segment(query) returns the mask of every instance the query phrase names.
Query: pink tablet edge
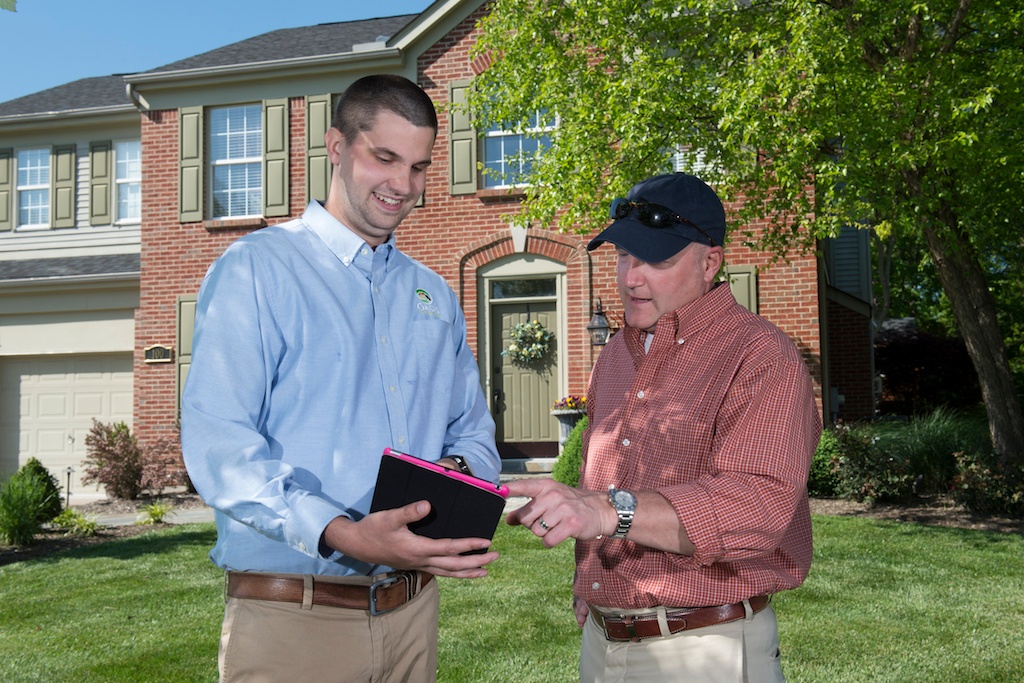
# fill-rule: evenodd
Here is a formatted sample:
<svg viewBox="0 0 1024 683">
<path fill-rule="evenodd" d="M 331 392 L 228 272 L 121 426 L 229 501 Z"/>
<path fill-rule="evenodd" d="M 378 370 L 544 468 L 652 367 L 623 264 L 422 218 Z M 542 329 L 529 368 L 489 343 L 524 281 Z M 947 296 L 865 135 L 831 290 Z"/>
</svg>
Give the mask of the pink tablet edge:
<svg viewBox="0 0 1024 683">
<path fill-rule="evenodd" d="M 508 498 L 508 488 L 504 485 L 496 486 L 490 482 L 455 470 L 448 469 L 433 462 L 427 461 L 389 447 L 384 449 L 383 455 L 394 457 L 459 480 L 491 493 L 495 493 L 504 498 Z"/>
</svg>

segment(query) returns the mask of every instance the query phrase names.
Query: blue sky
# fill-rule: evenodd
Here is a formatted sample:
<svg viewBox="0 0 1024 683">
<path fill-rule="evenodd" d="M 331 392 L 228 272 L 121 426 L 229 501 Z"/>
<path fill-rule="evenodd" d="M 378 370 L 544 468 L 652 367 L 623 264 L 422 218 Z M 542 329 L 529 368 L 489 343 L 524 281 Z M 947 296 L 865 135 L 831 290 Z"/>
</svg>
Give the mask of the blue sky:
<svg viewBox="0 0 1024 683">
<path fill-rule="evenodd" d="M 146 70 L 273 30 L 341 21 L 419 13 L 431 5 L 431 0 L 340 0 L 171 0 L 17 0 L 17 12 L 0 11 L 0 103 L 82 78 Z"/>
</svg>

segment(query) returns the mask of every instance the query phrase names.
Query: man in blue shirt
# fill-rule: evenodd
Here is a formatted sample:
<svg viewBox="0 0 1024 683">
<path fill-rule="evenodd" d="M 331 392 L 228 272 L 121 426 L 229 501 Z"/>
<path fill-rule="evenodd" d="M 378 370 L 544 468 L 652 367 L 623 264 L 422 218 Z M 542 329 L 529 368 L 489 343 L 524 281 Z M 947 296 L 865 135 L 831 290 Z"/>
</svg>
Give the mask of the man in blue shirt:
<svg viewBox="0 0 1024 683">
<path fill-rule="evenodd" d="M 325 138 L 333 169 L 327 202 L 311 202 L 301 218 L 249 234 L 233 243 L 207 272 L 198 299 L 192 364 L 182 400 L 182 440 L 186 467 L 198 492 L 216 511 L 218 538 L 210 558 L 227 572 L 227 599 L 219 657 L 221 680 L 434 680 L 436 673 L 438 594 L 433 575 L 477 579 L 498 556 L 486 539 L 430 539 L 413 534 L 406 526 L 430 512 L 428 503 L 368 514 L 382 451 L 388 446 L 445 464 L 469 466 L 476 476 L 497 482 L 501 465 L 494 444 L 494 425 L 481 390 L 476 363 L 467 343 L 465 321 L 455 294 L 440 276 L 397 250 L 393 233 L 422 195 L 438 124 L 432 101 L 417 85 L 397 75 L 360 78 L 343 95 Z"/>
</svg>

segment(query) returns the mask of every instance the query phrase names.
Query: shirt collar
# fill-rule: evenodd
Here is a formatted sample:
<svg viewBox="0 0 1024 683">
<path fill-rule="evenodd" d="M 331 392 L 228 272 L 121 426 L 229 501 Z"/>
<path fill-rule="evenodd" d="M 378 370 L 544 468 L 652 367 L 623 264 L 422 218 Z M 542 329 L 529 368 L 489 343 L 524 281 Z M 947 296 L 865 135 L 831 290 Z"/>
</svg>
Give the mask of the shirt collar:
<svg viewBox="0 0 1024 683">
<path fill-rule="evenodd" d="M 314 200 L 310 202 L 303 215 L 303 220 L 317 236 L 346 267 L 352 265 L 361 249 L 368 246 L 364 239 L 359 236 L 329 213 L 319 201 Z M 394 248 L 394 233 L 379 247 L 385 249 L 386 258 L 389 258 Z"/>
<path fill-rule="evenodd" d="M 722 283 L 717 283 L 709 292 L 696 300 L 674 311 L 664 314 L 657 322 L 653 347 L 666 338 L 672 339 L 674 344 L 683 344 L 688 339 L 720 318 L 735 302 L 730 287 Z M 627 327 L 622 331 L 626 333 L 627 348 L 635 359 L 640 359 L 645 355 L 644 342 L 644 331 L 636 328 Z"/>
</svg>

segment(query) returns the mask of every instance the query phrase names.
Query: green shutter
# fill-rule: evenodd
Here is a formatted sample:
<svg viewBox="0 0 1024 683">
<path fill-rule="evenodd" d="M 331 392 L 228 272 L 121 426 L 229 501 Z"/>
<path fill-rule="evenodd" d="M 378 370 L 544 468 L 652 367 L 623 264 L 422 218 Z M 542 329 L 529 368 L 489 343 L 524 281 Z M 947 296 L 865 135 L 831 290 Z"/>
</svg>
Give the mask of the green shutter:
<svg viewBox="0 0 1024 683">
<path fill-rule="evenodd" d="M 113 185 L 113 157 L 111 140 L 90 143 L 90 165 L 89 221 L 90 225 L 110 225 L 113 221 L 112 211 Z"/>
<path fill-rule="evenodd" d="M 306 102 L 306 201 L 327 199 L 332 171 L 324 136 L 329 128 L 333 114 L 332 109 L 332 95 L 307 96 Z"/>
<path fill-rule="evenodd" d="M 289 103 L 287 98 L 263 101 L 263 180 L 264 184 L 263 201 L 263 215 L 267 217 L 288 216 L 290 212 L 289 153 Z"/>
<path fill-rule="evenodd" d="M 51 152 L 51 228 L 68 228 L 75 227 L 76 222 L 75 209 L 75 190 L 76 162 L 77 158 L 75 144 L 54 146 Z"/>
<path fill-rule="evenodd" d="M 203 107 L 191 107 L 179 109 L 179 222 L 194 222 L 203 220 L 203 181 L 204 177 L 203 166 Z"/>
<path fill-rule="evenodd" d="M 0 232 L 13 230 L 14 220 L 13 211 L 14 177 L 13 166 L 14 162 L 13 148 L 0 149 Z"/>
<path fill-rule="evenodd" d="M 177 302 L 177 353 L 175 353 L 177 382 L 177 403 L 179 417 L 180 413 L 181 398 L 191 363 L 192 347 L 194 332 L 194 323 L 196 308 L 196 295 L 183 295 L 178 297 Z"/>
<path fill-rule="evenodd" d="M 477 189 L 477 134 L 465 106 L 469 87 L 469 81 L 451 83 L 449 93 L 450 97 L 449 120 L 449 156 L 450 179 L 449 190 L 451 195 L 470 194 L 475 193 Z"/>
<path fill-rule="evenodd" d="M 754 313 L 758 313 L 757 285 L 756 270 L 752 267 L 728 268 L 727 274 L 732 292 L 737 302 L 745 308 Z"/>
</svg>

